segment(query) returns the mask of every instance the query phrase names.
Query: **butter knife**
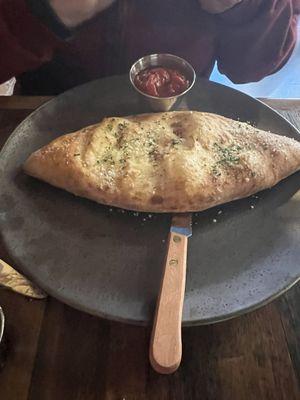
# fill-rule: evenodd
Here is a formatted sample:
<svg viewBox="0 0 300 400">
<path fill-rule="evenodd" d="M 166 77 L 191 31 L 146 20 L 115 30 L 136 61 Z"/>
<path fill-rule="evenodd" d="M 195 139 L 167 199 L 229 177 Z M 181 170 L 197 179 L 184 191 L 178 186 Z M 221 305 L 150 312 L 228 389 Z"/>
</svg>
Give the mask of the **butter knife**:
<svg viewBox="0 0 300 400">
<path fill-rule="evenodd" d="M 181 328 L 186 276 L 187 252 L 188 239 L 192 234 L 192 213 L 186 213 L 184 214 L 174 214 L 169 234 L 168 247 L 160 291 L 158 299 L 152 332 L 149 357 L 152 366 L 158 373 L 169 374 L 175 371 L 180 365 L 182 355 Z"/>
</svg>

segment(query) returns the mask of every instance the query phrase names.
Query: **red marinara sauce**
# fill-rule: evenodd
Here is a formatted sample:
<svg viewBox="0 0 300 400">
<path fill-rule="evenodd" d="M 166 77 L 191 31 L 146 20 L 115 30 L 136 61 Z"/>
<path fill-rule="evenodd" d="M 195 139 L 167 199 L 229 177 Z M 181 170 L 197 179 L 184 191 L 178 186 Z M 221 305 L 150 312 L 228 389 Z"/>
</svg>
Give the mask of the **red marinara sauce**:
<svg viewBox="0 0 300 400">
<path fill-rule="evenodd" d="M 189 87 L 190 83 L 188 79 L 181 73 L 177 70 L 168 68 L 158 67 L 153 67 L 151 68 L 147 68 L 141 71 L 136 75 L 134 79 L 134 83 L 138 89 L 146 94 L 156 97 L 170 97 L 175 96 L 185 91 Z"/>
</svg>

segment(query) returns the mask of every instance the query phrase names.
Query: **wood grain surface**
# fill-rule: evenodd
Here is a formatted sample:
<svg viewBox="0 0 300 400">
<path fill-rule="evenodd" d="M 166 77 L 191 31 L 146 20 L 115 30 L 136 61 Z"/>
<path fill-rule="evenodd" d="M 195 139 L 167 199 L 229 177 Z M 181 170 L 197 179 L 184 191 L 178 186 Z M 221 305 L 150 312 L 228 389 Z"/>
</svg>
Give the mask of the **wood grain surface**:
<svg viewBox="0 0 300 400">
<path fill-rule="evenodd" d="M 277 300 L 261 309 L 230 321 L 208 326 L 187 328 L 183 329 L 183 356 L 180 368 L 172 375 L 160 375 L 153 371 L 148 360 L 148 352 L 151 330 L 102 320 L 77 311 L 51 298 L 43 301 L 30 300 L 15 293 L 0 289 L 0 303 L 6 314 L 5 342 L 0 346 L 0 400 L 132 400 L 182 400 L 190 399 L 213 400 L 300 400 L 300 285 L 298 284 Z M 16 125 L 46 98 L 11 97 L 0 100 L 0 147 Z M 300 128 L 300 100 L 272 101 L 268 100 L 268 104 L 273 105 L 287 118 Z M 0 240 L 0 258 L 11 263 L 2 246 Z"/>
</svg>

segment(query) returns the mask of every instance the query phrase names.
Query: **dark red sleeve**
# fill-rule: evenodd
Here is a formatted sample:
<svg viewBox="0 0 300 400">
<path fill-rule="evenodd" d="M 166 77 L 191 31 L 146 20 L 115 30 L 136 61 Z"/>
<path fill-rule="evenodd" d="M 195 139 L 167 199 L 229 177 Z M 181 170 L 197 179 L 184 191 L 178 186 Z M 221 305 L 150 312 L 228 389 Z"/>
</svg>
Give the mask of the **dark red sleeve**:
<svg viewBox="0 0 300 400">
<path fill-rule="evenodd" d="M 218 30 L 219 34 L 218 51 L 217 59 L 220 72 L 225 74 L 235 83 L 243 83 L 257 81 L 268 75 L 274 73 L 284 65 L 291 55 L 296 42 L 297 22 L 297 15 L 300 11 L 300 0 L 243 0 L 240 4 L 218 16 Z"/>
<path fill-rule="evenodd" d="M 5 81 L 14 76 L 17 76 L 25 71 L 35 69 L 52 58 L 55 49 L 60 46 L 61 42 L 57 37 L 30 12 L 26 5 L 25 0 L 0 0 L 0 54 L 1 58 L 0 65 L 0 83 Z"/>
</svg>

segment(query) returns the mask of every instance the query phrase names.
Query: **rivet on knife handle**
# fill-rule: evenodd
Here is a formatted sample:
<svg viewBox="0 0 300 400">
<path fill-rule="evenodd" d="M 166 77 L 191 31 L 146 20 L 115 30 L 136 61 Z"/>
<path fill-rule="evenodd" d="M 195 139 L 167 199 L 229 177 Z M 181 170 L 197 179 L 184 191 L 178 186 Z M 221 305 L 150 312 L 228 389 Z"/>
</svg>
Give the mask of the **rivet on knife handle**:
<svg viewBox="0 0 300 400">
<path fill-rule="evenodd" d="M 150 361 L 152 366 L 158 373 L 169 374 L 175 371 L 180 364 L 182 355 L 181 331 L 183 300 L 184 302 L 187 252 L 187 246 L 188 240 L 187 236 L 172 232 L 169 235 L 168 251 L 166 259 L 160 292 L 158 299 L 150 346 Z"/>
</svg>

